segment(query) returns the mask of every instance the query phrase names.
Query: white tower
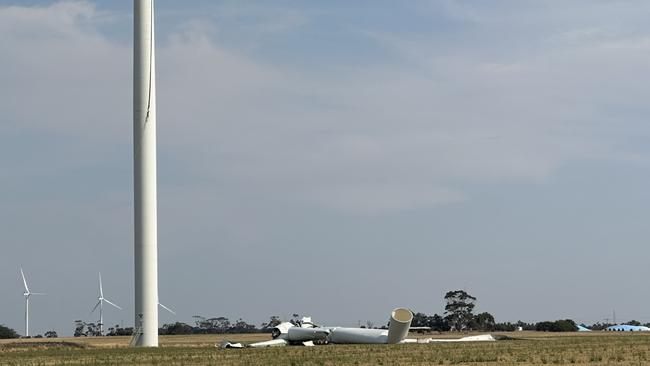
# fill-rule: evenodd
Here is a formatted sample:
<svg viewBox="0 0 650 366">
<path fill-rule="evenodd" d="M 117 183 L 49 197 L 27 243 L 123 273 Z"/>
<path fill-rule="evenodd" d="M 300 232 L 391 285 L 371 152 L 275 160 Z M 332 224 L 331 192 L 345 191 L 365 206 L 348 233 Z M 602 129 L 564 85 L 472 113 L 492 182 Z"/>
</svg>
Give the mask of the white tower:
<svg viewBox="0 0 650 366">
<path fill-rule="evenodd" d="M 158 297 L 157 270 L 157 203 L 156 162 L 156 107 L 155 80 L 154 23 L 153 0 L 134 0 L 134 86 L 133 95 L 134 181 L 134 254 L 135 276 L 135 332 L 133 342 L 133 346 L 158 347 Z"/>
</svg>

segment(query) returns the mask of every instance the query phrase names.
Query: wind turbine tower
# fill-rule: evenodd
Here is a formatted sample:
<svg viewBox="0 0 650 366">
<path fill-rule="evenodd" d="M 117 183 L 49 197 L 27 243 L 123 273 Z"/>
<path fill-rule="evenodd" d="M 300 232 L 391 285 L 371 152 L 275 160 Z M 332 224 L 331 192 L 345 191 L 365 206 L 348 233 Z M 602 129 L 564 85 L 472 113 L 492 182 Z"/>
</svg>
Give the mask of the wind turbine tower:
<svg viewBox="0 0 650 366">
<path fill-rule="evenodd" d="M 157 197 L 156 166 L 156 104 L 155 81 L 154 24 L 153 0 L 134 0 L 134 21 L 133 126 L 134 162 L 134 255 L 135 277 L 135 332 L 132 344 L 137 347 L 158 347 L 158 295 L 157 272 Z"/>
<path fill-rule="evenodd" d="M 23 271 L 21 267 L 20 270 L 25 292 L 24 290 L 23 296 L 25 297 L 25 337 L 29 337 L 29 302 L 31 295 L 44 295 L 44 293 L 31 292 L 28 287 L 26 279 Z"/>
</svg>

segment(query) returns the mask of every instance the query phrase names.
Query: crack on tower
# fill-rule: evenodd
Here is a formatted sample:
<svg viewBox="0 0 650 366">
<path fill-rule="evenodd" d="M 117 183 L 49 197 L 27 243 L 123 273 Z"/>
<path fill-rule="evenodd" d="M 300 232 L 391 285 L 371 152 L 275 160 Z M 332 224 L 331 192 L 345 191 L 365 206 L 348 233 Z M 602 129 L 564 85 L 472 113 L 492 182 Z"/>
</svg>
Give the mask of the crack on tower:
<svg viewBox="0 0 650 366">
<path fill-rule="evenodd" d="M 150 15 L 151 29 L 150 35 L 149 64 L 149 77 L 148 94 L 148 98 L 147 109 L 145 119 L 145 125 L 148 123 L 150 114 L 151 106 L 152 90 L 153 64 L 154 40 L 153 36 L 154 32 L 154 25 L 153 21 L 154 21 L 153 11 L 152 10 Z M 153 10 L 153 0 L 151 0 L 151 7 Z"/>
</svg>

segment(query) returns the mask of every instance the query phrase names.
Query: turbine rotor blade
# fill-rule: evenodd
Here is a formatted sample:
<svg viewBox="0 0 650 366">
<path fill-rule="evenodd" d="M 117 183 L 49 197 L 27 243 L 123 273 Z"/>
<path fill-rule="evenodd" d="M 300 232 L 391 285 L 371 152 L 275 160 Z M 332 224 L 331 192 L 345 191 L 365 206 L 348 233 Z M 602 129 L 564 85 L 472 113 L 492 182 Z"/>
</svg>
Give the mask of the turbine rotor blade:
<svg viewBox="0 0 650 366">
<path fill-rule="evenodd" d="M 99 273 L 99 281 L 100 297 L 104 298 L 103 297 L 103 288 L 102 284 L 101 273 Z"/>
<path fill-rule="evenodd" d="M 20 271 L 23 282 L 26 293 L 29 293 L 29 291 L 24 273 L 22 268 L 21 266 Z"/>
<path fill-rule="evenodd" d="M 33 295 L 46 295 L 46 293 L 41 293 L 31 292 L 28 294 Z"/>
<path fill-rule="evenodd" d="M 99 300 L 93 308 L 90 313 L 91 314 L 95 311 L 100 304 L 101 302 L 101 300 Z"/>
<path fill-rule="evenodd" d="M 104 298 L 103 300 L 109 304 L 121 310 L 123 309 L 119 306 L 113 303 L 107 299 Z"/>
<path fill-rule="evenodd" d="M 172 310 L 164 305 L 160 303 L 157 304 L 162 307 L 162 308 L 175 315 L 177 314 Z"/>
</svg>

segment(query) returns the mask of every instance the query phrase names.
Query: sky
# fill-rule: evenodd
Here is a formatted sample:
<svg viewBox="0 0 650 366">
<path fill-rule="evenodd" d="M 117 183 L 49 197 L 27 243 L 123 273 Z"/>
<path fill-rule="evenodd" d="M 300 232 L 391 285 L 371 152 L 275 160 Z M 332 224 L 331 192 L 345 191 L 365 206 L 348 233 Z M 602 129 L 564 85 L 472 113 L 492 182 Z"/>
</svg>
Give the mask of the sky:
<svg viewBox="0 0 650 366">
<path fill-rule="evenodd" d="M 451 0 L 396 2 L 386 1 L 156 1 L 156 43 L 158 101 L 159 301 L 177 311 L 176 317 L 161 310 L 159 323 L 192 322 L 192 315 L 238 317 L 259 326 L 273 314 L 287 320 L 295 312 L 329 325 L 384 324 L 393 307 L 402 306 L 429 314 L 444 312 L 444 292 L 462 288 L 478 298 L 476 312 L 488 311 L 499 321 L 535 321 L 571 318 L 588 324 L 613 318 L 650 322 L 648 279 L 650 196 L 650 103 L 650 4 L 646 1 L 479 1 Z M 89 314 L 98 297 L 98 272 L 102 273 L 105 296 L 125 309 L 105 308 L 105 324 L 133 324 L 132 63 L 132 3 L 128 1 L 0 1 L 0 322 L 23 333 L 24 302 L 19 267 L 24 269 L 31 290 L 48 293 L 30 302 L 30 333 L 72 334 L 75 320 L 96 321 L 99 314 Z"/>
</svg>

